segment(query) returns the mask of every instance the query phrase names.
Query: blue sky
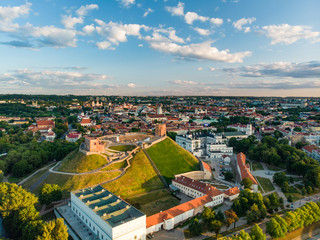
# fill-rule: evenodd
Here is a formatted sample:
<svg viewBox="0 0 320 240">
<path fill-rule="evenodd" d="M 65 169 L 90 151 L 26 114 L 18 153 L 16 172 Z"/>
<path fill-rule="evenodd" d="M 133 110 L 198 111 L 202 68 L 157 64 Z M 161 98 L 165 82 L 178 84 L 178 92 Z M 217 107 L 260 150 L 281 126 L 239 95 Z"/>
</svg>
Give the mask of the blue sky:
<svg viewBox="0 0 320 240">
<path fill-rule="evenodd" d="M 106 0 L 102 1 L 54 0 L 1 0 L 0 5 L 0 93 L 55 94 L 133 95 L 219 95 L 244 96 L 320 96 L 320 1 L 316 0 L 196 0 L 177 1 L 173 0 Z"/>
</svg>

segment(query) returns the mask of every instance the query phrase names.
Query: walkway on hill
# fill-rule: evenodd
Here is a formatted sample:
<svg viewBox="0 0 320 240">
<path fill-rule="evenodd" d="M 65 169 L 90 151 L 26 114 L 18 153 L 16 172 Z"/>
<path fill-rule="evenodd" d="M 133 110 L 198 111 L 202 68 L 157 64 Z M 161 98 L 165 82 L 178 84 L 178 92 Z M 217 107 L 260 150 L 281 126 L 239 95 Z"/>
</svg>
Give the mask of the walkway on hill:
<svg viewBox="0 0 320 240">
<path fill-rule="evenodd" d="M 168 184 L 163 177 L 158 169 L 149 155 L 145 149 L 143 149 L 143 151 L 147 157 L 149 161 L 153 167 L 158 176 L 166 188 L 169 188 L 169 185 Z"/>
</svg>

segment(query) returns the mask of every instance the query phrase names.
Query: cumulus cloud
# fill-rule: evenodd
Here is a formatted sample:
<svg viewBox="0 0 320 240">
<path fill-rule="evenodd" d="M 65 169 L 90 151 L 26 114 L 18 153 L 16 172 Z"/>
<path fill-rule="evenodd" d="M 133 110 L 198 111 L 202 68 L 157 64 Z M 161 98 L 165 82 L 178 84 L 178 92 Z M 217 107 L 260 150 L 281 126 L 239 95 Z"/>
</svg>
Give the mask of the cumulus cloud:
<svg viewBox="0 0 320 240">
<path fill-rule="evenodd" d="M 197 33 L 203 36 L 207 36 L 211 34 L 210 30 L 196 27 L 194 28 L 193 29 L 197 32 L 199 32 Z"/>
<path fill-rule="evenodd" d="M 148 8 L 143 15 L 143 17 L 147 17 L 150 13 L 154 12 L 154 10 L 150 8 Z"/>
<path fill-rule="evenodd" d="M 219 18 L 212 18 L 211 17 L 210 22 L 218 26 L 222 25 L 223 23 L 223 19 Z"/>
<path fill-rule="evenodd" d="M 251 29 L 248 25 L 252 24 L 255 20 L 256 22 L 256 18 L 252 17 L 253 18 L 242 18 L 234 22 L 233 21 L 233 25 L 237 30 L 242 31 L 243 29 L 245 33 L 250 32 L 251 30 Z"/>
<path fill-rule="evenodd" d="M 202 71 L 204 69 L 202 67 L 198 67 L 197 69 L 198 71 Z"/>
<path fill-rule="evenodd" d="M 179 37 L 176 35 L 176 31 L 172 28 L 171 27 L 167 29 L 161 28 L 157 29 L 153 29 L 153 31 L 152 36 L 145 36 L 147 37 L 143 38 L 149 42 L 170 42 L 183 43 L 185 42 L 183 38 Z"/>
<path fill-rule="evenodd" d="M 209 70 L 212 72 L 216 70 L 217 69 L 213 67 L 209 67 Z"/>
<path fill-rule="evenodd" d="M 199 21 L 204 22 L 210 19 L 207 17 L 201 16 L 194 12 L 187 12 L 184 17 L 186 23 L 191 25 L 195 21 Z"/>
<path fill-rule="evenodd" d="M 107 41 L 102 41 L 104 42 L 97 42 L 96 44 L 98 48 L 103 50 L 110 49 L 115 50 L 113 49 L 115 48 L 111 47 L 111 43 Z"/>
<path fill-rule="evenodd" d="M 221 69 L 225 72 L 234 75 L 244 77 L 271 77 L 294 78 L 319 78 L 320 74 L 320 61 L 312 61 L 310 62 L 297 63 L 281 62 L 277 62 L 269 64 L 264 63 L 236 68 L 227 68 Z"/>
<path fill-rule="evenodd" d="M 288 24 L 283 24 L 279 25 L 271 25 L 265 26 L 262 28 L 264 33 L 267 37 L 271 39 L 271 45 L 278 44 L 278 43 L 291 44 L 297 41 L 302 39 L 306 39 L 315 41 L 319 36 L 320 32 L 314 32 L 310 26 L 298 25 L 292 26 Z"/>
<path fill-rule="evenodd" d="M 26 4 L 18 6 L 10 7 L 4 7 L 0 6 L 0 31 L 9 32 L 13 32 L 20 26 L 17 24 L 12 22 L 16 19 L 23 16 L 27 16 L 29 13 L 31 9 L 31 5 L 33 4 L 27 2 Z"/>
<path fill-rule="evenodd" d="M 21 70 L 15 70 L 11 72 L 2 74 L 0 76 L 0 80 L 1 84 L 8 88 L 13 88 L 21 89 L 21 87 L 40 90 L 46 90 L 48 89 L 61 91 L 61 89 L 67 90 L 69 89 L 74 91 L 78 89 L 94 89 L 109 88 L 113 86 L 109 84 L 106 84 L 110 77 L 106 75 L 102 74 L 89 74 L 77 72 L 51 71 L 34 71 L 26 69 Z"/>
<path fill-rule="evenodd" d="M 136 86 L 137 85 L 133 83 L 129 83 L 127 86 L 130 88 L 135 88 Z"/>
<path fill-rule="evenodd" d="M 196 44 L 184 45 L 179 45 L 175 43 L 169 42 L 159 42 L 153 41 L 155 42 L 150 42 L 150 46 L 154 49 L 162 52 L 172 54 L 183 58 L 198 59 L 202 59 L 214 61 L 227 62 L 231 63 L 238 62 L 242 62 L 244 58 L 250 56 L 252 52 L 246 51 L 247 52 L 229 53 L 228 49 L 220 51 L 216 48 L 211 46 L 211 42 L 209 41 L 201 43 Z"/>
<path fill-rule="evenodd" d="M 77 24 L 81 24 L 84 22 L 84 18 L 88 13 L 89 9 L 90 10 L 98 9 L 99 8 L 97 4 L 91 4 L 83 6 L 76 10 L 77 17 L 74 17 L 70 15 L 66 15 L 62 16 L 62 18 L 61 23 L 67 28 L 75 28 L 73 27 Z"/>
<path fill-rule="evenodd" d="M 167 11 L 171 13 L 172 16 L 183 16 L 184 14 L 184 3 L 181 2 L 180 1 L 176 7 L 172 7 L 168 6 L 166 8 Z"/>
<path fill-rule="evenodd" d="M 126 7 L 130 7 L 131 5 L 135 4 L 135 0 L 116 0 L 122 4 L 122 6 Z"/>
<path fill-rule="evenodd" d="M 150 28 L 144 25 L 134 24 L 126 24 L 116 23 L 111 21 L 108 23 L 103 22 L 102 20 L 97 19 L 95 20 L 98 25 L 96 28 L 97 33 L 107 38 L 108 41 L 118 46 L 119 42 L 126 42 L 127 40 L 127 36 L 135 36 L 139 38 L 141 37 L 140 32 L 141 29 L 147 30 Z"/>
<path fill-rule="evenodd" d="M 91 25 L 87 25 L 82 28 L 82 30 L 85 34 L 90 35 L 95 31 L 95 27 L 92 23 Z"/>
</svg>

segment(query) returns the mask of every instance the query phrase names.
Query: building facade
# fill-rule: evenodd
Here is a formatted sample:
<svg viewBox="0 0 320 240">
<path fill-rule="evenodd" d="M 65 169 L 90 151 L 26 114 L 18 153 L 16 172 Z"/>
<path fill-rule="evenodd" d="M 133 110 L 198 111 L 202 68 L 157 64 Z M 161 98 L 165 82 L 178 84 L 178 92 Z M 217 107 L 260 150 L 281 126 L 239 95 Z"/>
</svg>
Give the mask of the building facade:
<svg viewBox="0 0 320 240">
<path fill-rule="evenodd" d="M 219 158 L 222 158 L 223 155 L 233 155 L 233 148 L 226 145 L 227 139 L 220 134 L 215 134 L 210 132 L 208 133 L 202 133 L 189 133 L 185 135 L 176 136 L 176 143 L 193 154 L 198 157 L 204 157 L 211 160 Z"/>
<path fill-rule="evenodd" d="M 70 207 L 72 211 L 85 226 L 89 228 L 97 237 L 94 239 L 109 240 L 146 240 L 146 215 L 124 201 L 107 190 L 100 186 L 92 188 L 88 188 L 71 192 Z"/>
</svg>

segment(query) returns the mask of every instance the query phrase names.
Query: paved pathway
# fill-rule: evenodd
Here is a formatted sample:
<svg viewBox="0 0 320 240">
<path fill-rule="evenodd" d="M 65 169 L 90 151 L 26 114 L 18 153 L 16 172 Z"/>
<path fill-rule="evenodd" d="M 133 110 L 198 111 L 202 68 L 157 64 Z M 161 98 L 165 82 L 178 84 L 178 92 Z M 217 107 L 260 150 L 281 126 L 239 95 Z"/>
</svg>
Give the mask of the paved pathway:
<svg viewBox="0 0 320 240">
<path fill-rule="evenodd" d="M 39 169 L 29 176 L 24 179 L 17 184 L 20 185 L 21 185 L 27 181 L 35 175 L 40 171 L 41 171 L 48 168 L 49 167 L 55 163 L 50 163 L 50 164 L 40 169 Z"/>
</svg>

